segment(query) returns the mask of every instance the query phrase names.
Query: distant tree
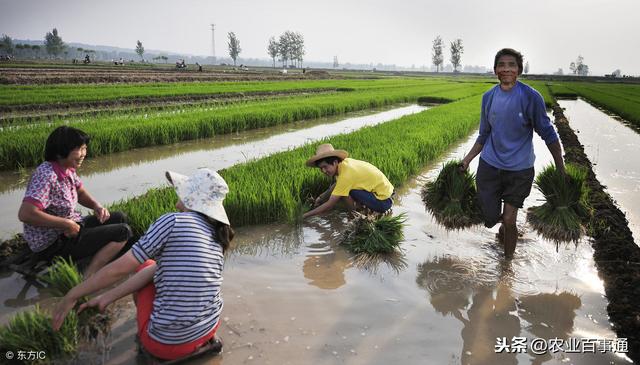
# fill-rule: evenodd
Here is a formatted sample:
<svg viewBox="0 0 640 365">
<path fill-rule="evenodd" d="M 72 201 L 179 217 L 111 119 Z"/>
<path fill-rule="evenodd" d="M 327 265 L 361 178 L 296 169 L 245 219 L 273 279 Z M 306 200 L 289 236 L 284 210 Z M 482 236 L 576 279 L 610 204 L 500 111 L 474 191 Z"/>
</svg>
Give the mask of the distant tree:
<svg viewBox="0 0 640 365">
<path fill-rule="evenodd" d="M 275 37 L 272 36 L 269 40 L 268 46 L 267 50 L 270 57 L 272 58 L 273 62 L 273 68 L 275 68 L 276 57 L 277 58 L 279 54 L 279 45 L 275 38 Z"/>
<path fill-rule="evenodd" d="M 453 71 L 458 73 L 457 69 L 461 64 L 461 58 L 464 51 L 464 46 L 463 48 L 462 40 L 458 38 L 454 41 L 450 43 L 450 50 L 451 56 L 450 60 L 452 65 L 453 65 Z"/>
<path fill-rule="evenodd" d="M 238 56 L 241 52 L 242 51 L 240 45 L 239 39 L 236 36 L 234 32 L 229 32 L 228 35 L 228 44 L 229 54 L 231 58 L 232 58 L 234 62 L 235 67 L 236 63 Z"/>
<path fill-rule="evenodd" d="M 0 49 L 2 49 L 5 53 L 10 55 L 13 54 L 14 48 L 12 38 L 5 34 L 4 33 L 2 37 L 0 40 Z"/>
<path fill-rule="evenodd" d="M 561 68 L 560 68 L 553 74 L 556 75 L 564 75 L 563 69 Z"/>
<path fill-rule="evenodd" d="M 333 67 L 334 69 L 339 67 L 339 63 L 338 58 L 337 56 L 334 56 L 333 61 Z"/>
<path fill-rule="evenodd" d="M 524 74 L 528 74 L 529 70 L 529 62 L 527 61 L 524 66 L 523 72 Z"/>
<path fill-rule="evenodd" d="M 145 50 L 141 41 L 137 40 L 136 49 L 135 48 L 136 53 L 140 56 L 142 61 L 144 61 L 143 55 L 145 51 Z"/>
<path fill-rule="evenodd" d="M 53 28 L 52 32 L 47 32 L 45 36 L 45 46 L 47 53 L 51 55 L 56 56 L 63 52 L 66 46 L 62 39 L 58 34 L 57 28 Z"/>
<path fill-rule="evenodd" d="M 443 63 L 443 42 L 441 37 L 437 36 L 434 40 L 433 42 L 432 51 L 432 61 L 433 63 L 436 67 L 436 72 L 440 72 L 440 67 Z"/>
<path fill-rule="evenodd" d="M 279 51 L 280 59 L 283 63 L 283 67 L 287 67 L 287 61 L 291 60 L 294 47 L 294 36 L 293 32 L 289 31 L 285 31 L 279 38 L 278 45 L 279 43 Z"/>
<path fill-rule="evenodd" d="M 30 47 L 33 54 L 34 58 L 39 58 L 42 48 L 40 45 L 33 45 Z M 28 45 L 24 45 L 25 49 L 26 49 L 30 46 Z"/>
<path fill-rule="evenodd" d="M 574 75 L 583 76 L 587 76 L 589 73 L 589 69 L 588 65 L 584 64 L 584 58 L 580 55 L 579 55 L 575 62 L 571 62 L 570 67 L 569 67 L 572 72 Z"/>
<path fill-rule="evenodd" d="M 620 69 L 616 69 L 616 70 L 612 72 L 612 76 L 617 78 L 618 77 L 622 76 L 621 75 L 621 71 Z"/>
<path fill-rule="evenodd" d="M 304 38 L 302 34 L 298 32 L 293 32 L 291 36 L 292 43 L 291 52 L 291 60 L 295 60 L 297 64 L 297 67 L 302 67 L 302 63 L 306 52 L 304 48 Z"/>
</svg>

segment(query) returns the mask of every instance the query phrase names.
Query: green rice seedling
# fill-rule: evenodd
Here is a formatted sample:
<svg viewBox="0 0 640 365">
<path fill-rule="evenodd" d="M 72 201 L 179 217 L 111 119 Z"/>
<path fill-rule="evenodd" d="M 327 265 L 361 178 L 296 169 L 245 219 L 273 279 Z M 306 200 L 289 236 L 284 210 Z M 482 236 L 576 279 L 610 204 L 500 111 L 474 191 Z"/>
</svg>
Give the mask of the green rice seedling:
<svg viewBox="0 0 640 365">
<path fill-rule="evenodd" d="M 230 189 L 224 204 L 231 223 L 234 227 L 251 224 L 260 224 L 281 221 L 294 222 L 300 213 L 300 207 L 309 196 L 317 196 L 329 186 L 328 179 L 318 171 L 305 166 L 306 159 L 314 154 L 317 143 L 330 143 L 348 151 L 352 157 L 368 161 L 379 168 L 396 188 L 400 186 L 448 148 L 451 144 L 468 135 L 478 126 L 480 95 L 465 99 L 347 134 L 335 136 L 304 146 L 231 167 L 220 172 L 227 182 Z M 161 215 L 175 210 L 176 197 L 172 187 L 149 190 L 141 196 L 112 205 L 109 209 L 127 212 L 135 235 L 139 236 Z"/>
<path fill-rule="evenodd" d="M 324 95 L 273 100 L 254 103 L 238 104 L 213 109 L 203 108 L 185 109 L 185 112 L 165 114 L 161 113 L 150 116 L 129 114 L 118 118 L 98 118 L 68 122 L 61 120 L 48 124 L 39 124 L 7 129 L 0 134 L 0 169 L 9 169 L 21 166 L 32 166 L 41 162 L 46 139 L 52 130 L 64 123 L 81 129 L 92 137 L 88 153 L 90 157 L 103 155 L 135 148 L 166 144 L 288 123 L 305 119 L 310 119 L 404 102 L 414 101 L 420 96 L 428 94 L 453 100 L 481 93 L 488 87 L 484 84 L 471 84 L 451 83 L 442 85 L 412 86 L 365 90 L 335 95 Z"/>
<path fill-rule="evenodd" d="M 631 123 L 636 127 L 640 127 L 640 86 L 633 84 L 598 83 L 584 82 L 565 82 L 551 88 L 554 92 L 577 95 L 586 99 L 591 103 L 597 106 L 605 109 L 623 118 Z"/>
<path fill-rule="evenodd" d="M 350 252 L 357 254 L 367 254 L 371 255 L 380 254 L 387 254 L 392 252 L 398 248 L 404 237 L 403 232 L 403 227 L 406 220 L 406 214 L 401 214 L 397 216 L 387 215 L 380 216 L 373 214 L 363 214 L 355 211 L 351 213 L 356 216 L 348 223 L 343 234 L 341 243 L 347 247 Z"/>
<path fill-rule="evenodd" d="M 44 351 L 46 358 L 41 361 L 41 363 L 48 363 L 63 359 L 76 353 L 79 339 L 78 328 L 78 320 L 77 315 L 73 311 L 68 314 L 59 331 L 53 331 L 51 324 L 51 317 L 37 306 L 32 310 L 16 314 L 7 325 L 0 327 L 0 351 L 3 355 L 9 351 L 16 352 L 17 350 L 26 351 L 33 351 L 37 352 Z M 38 363 L 37 359 L 36 361 L 28 361 L 28 363 Z"/>
<path fill-rule="evenodd" d="M 56 257 L 46 273 L 39 278 L 48 285 L 48 288 L 54 296 L 61 297 L 65 296 L 71 289 L 81 283 L 83 279 L 83 276 L 70 258 L 68 260 L 62 257 Z"/>
<path fill-rule="evenodd" d="M 48 288 L 54 296 L 61 297 L 65 296 L 72 288 L 80 284 L 83 280 L 83 276 L 70 258 L 69 260 L 58 256 L 54 260 L 47 273 L 39 278 L 49 286 Z M 97 308 L 89 308 L 80 313 L 77 320 L 81 337 L 86 338 L 95 339 L 99 333 L 105 334 L 109 331 L 112 318 L 110 310 L 101 314 Z M 78 301 L 78 305 L 85 302 L 89 299 L 85 297 Z"/>
<path fill-rule="evenodd" d="M 437 178 L 433 181 L 427 182 L 423 188 L 421 194 L 427 210 L 431 213 L 437 222 L 449 230 L 467 228 L 482 222 L 481 213 L 476 197 L 475 176 L 467 171 L 460 171 L 461 160 L 453 160 L 445 163 Z"/>
<path fill-rule="evenodd" d="M 529 208 L 527 215 L 527 220 L 536 231 L 545 238 L 557 243 L 564 242 L 577 242 L 585 232 L 582 223 L 590 218 L 592 214 L 592 209 L 588 202 L 588 189 L 586 185 L 586 170 L 569 163 L 566 167 L 566 176 L 558 172 L 553 165 L 548 166 L 536 177 L 535 184 L 537 189 L 544 195 L 545 201 L 543 205 Z"/>
</svg>

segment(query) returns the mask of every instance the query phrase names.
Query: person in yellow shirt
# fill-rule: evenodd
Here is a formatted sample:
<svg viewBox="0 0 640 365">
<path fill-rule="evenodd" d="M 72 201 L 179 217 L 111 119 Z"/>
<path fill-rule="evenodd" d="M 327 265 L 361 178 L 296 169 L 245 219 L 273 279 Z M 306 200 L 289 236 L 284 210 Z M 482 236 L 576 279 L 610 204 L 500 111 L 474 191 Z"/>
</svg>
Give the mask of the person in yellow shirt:
<svg viewBox="0 0 640 365">
<path fill-rule="evenodd" d="M 331 144 L 322 144 L 317 147 L 316 154 L 305 163 L 309 167 L 318 167 L 325 175 L 335 178 L 335 183 L 315 201 L 316 207 L 303 215 L 303 218 L 321 214 L 330 211 L 340 200 L 344 201 L 349 209 L 355 209 L 358 203 L 375 212 L 383 213 L 390 209 L 393 203 L 391 196 L 394 192 L 394 187 L 380 170 L 373 165 L 367 162 L 349 158 L 347 152 L 343 150 L 335 150 Z"/>
</svg>

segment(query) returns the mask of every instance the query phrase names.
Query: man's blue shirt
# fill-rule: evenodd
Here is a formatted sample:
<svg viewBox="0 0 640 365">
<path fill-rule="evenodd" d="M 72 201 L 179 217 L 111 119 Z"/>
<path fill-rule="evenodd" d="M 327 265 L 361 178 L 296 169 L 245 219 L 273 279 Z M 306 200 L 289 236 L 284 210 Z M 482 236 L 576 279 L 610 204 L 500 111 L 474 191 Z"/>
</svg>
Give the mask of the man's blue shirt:
<svg viewBox="0 0 640 365">
<path fill-rule="evenodd" d="M 535 157 L 532 139 L 534 130 L 548 145 L 558 140 L 558 136 L 547 114 L 543 98 L 537 91 L 529 86 L 518 81 L 510 91 L 503 91 L 498 84 L 483 95 L 479 135 L 476 142 L 483 145 L 481 158 L 489 164 L 500 169 L 512 171 L 518 171 L 530 168 L 534 166 Z"/>
</svg>

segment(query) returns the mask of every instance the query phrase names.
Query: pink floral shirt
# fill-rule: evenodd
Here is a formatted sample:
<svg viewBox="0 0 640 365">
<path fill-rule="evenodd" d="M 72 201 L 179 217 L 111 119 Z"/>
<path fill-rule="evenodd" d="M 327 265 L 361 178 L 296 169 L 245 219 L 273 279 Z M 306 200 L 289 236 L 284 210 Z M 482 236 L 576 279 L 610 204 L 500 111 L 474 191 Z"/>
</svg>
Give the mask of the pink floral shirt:
<svg viewBox="0 0 640 365">
<path fill-rule="evenodd" d="M 82 183 L 74 169 L 66 169 L 56 162 L 44 161 L 34 172 L 29 182 L 23 201 L 32 204 L 47 213 L 55 216 L 74 220 L 79 223 L 82 219 L 79 212 L 75 209 L 78 202 L 77 190 L 82 187 Z M 24 223 L 24 237 L 32 251 L 39 252 L 45 249 L 57 240 L 59 236 L 63 233 L 62 229 L 47 227 L 34 226 Z"/>
</svg>

